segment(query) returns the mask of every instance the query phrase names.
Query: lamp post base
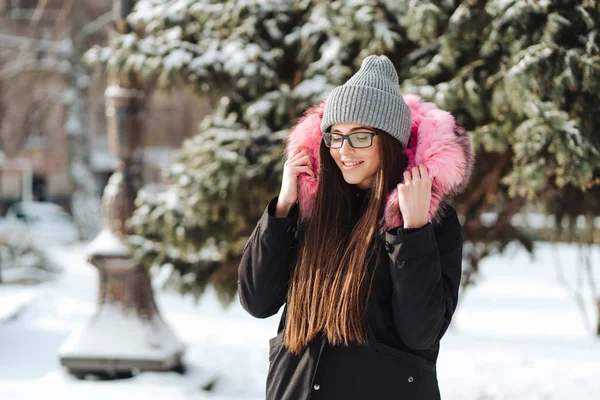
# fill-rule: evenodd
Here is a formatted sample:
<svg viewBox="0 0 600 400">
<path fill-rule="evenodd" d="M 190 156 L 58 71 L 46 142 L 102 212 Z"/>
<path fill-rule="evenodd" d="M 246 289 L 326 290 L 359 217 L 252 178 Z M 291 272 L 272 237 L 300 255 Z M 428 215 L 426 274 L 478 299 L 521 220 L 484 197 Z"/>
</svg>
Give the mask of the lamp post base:
<svg viewBox="0 0 600 400">
<path fill-rule="evenodd" d="M 156 371 L 183 370 L 182 359 L 185 348 L 168 327 L 157 314 L 150 320 L 123 312 L 111 304 L 105 304 L 86 326 L 72 334 L 59 349 L 60 363 L 75 375 L 96 374 L 105 374 L 109 376 L 145 371 Z"/>
<path fill-rule="evenodd" d="M 90 260 L 99 270 L 98 311 L 87 324 L 70 335 L 59 350 L 60 363 L 75 375 L 96 374 L 116 375 L 132 373 L 138 371 L 162 371 L 182 369 L 182 358 L 185 347 L 162 318 L 155 303 L 149 276 L 145 268 L 132 262 L 126 254 L 126 248 L 109 230 L 105 230 L 88 246 L 92 254 Z M 98 253 L 112 256 L 98 256 Z"/>
</svg>

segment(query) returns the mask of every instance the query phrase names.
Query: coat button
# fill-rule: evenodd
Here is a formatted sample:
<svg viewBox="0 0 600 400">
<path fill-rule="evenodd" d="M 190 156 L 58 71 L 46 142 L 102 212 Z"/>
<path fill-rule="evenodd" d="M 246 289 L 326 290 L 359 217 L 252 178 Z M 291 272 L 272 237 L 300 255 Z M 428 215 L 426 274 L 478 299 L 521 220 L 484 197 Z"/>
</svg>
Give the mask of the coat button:
<svg viewBox="0 0 600 400">
<path fill-rule="evenodd" d="M 314 386 L 314 390 L 319 390 L 320 389 L 320 385 L 319 384 L 315 384 Z"/>
<path fill-rule="evenodd" d="M 415 380 L 414 379 L 411 375 L 408 379 L 408 382 L 411 383 Z"/>
<path fill-rule="evenodd" d="M 288 230 L 287 228 L 287 233 L 294 234 L 296 233 L 296 229 L 295 225 L 289 225 Z"/>
<path fill-rule="evenodd" d="M 387 240 L 385 243 L 385 250 L 389 253 L 391 254 L 393 251 L 393 247 Z"/>
</svg>

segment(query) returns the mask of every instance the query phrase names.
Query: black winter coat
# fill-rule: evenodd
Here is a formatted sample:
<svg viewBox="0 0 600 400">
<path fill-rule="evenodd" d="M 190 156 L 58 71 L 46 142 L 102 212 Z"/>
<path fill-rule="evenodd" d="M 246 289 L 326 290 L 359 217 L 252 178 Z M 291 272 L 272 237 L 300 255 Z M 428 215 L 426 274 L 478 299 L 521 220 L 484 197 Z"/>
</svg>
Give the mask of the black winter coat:
<svg viewBox="0 0 600 400">
<path fill-rule="evenodd" d="M 428 224 L 418 229 L 392 229 L 379 238 L 381 252 L 372 285 L 367 310 L 368 345 L 332 346 L 323 334 L 311 341 L 301 355 L 297 356 L 286 350 L 283 338 L 286 314 L 284 309 L 277 336 L 269 340 L 269 370 L 267 378 L 266 396 L 267 400 L 339 399 L 390 400 L 440 400 L 436 369 L 440 340 L 448 328 L 457 303 L 461 274 L 462 246 L 463 242 L 462 231 L 455 209 L 445 203 L 440 211 L 444 216 L 439 224 Z M 238 290 L 242 306 L 254 317 L 265 318 L 276 314 L 286 301 L 288 285 L 294 265 L 298 240 L 303 226 L 298 226 L 298 214 L 296 206 L 286 218 L 275 218 L 276 197 L 269 204 L 246 245 L 239 268 Z"/>
</svg>

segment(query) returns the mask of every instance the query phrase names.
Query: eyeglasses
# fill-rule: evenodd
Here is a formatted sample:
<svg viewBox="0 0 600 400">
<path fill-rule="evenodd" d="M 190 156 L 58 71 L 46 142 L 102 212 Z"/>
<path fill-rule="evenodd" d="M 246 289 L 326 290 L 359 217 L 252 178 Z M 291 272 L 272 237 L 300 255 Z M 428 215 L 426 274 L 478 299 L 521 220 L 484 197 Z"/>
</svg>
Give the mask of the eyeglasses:
<svg viewBox="0 0 600 400">
<path fill-rule="evenodd" d="M 358 132 L 347 135 L 338 134 L 329 132 L 325 132 L 323 135 L 323 139 L 326 146 L 330 148 L 337 149 L 342 148 L 344 140 L 348 140 L 352 148 L 367 148 L 371 146 L 373 141 L 373 137 L 378 134 L 374 132 Z"/>
</svg>

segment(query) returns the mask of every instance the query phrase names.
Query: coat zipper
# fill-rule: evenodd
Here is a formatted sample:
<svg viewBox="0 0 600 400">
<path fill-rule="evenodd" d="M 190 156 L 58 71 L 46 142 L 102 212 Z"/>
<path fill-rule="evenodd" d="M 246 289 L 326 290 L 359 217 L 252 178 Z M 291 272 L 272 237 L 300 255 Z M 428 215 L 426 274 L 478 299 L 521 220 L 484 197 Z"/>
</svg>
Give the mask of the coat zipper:
<svg viewBox="0 0 600 400">
<path fill-rule="evenodd" d="M 321 355 L 325 346 L 326 338 L 327 337 L 321 336 L 321 342 L 319 352 L 315 366 L 311 379 L 311 381 L 308 390 L 309 388 L 309 393 L 308 400 L 310 400 L 311 397 L 313 392 L 314 380 L 316 375 L 317 369 L 319 366 Z"/>
</svg>

